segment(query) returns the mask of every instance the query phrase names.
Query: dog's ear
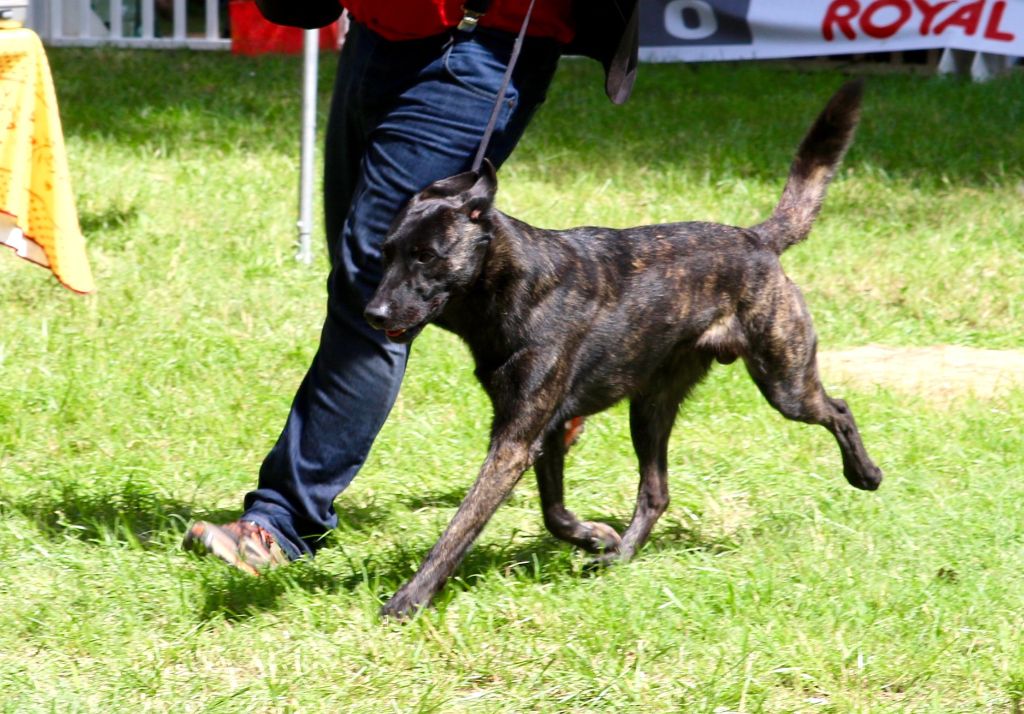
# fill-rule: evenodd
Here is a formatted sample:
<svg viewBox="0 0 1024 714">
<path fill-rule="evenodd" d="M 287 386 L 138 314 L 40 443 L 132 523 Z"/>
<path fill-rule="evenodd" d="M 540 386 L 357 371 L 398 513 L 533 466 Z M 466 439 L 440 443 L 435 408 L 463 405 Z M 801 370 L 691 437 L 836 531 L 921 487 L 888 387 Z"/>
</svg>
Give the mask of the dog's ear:
<svg viewBox="0 0 1024 714">
<path fill-rule="evenodd" d="M 496 170 L 491 162 L 485 158 L 479 171 L 469 171 L 454 175 L 434 182 L 420 192 L 419 197 L 425 199 L 440 198 L 454 200 L 458 209 L 474 220 L 478 220 L 491 208 L 497 188 Z"/>
<path fill-rule="evenodd" d="M 462 200 L 461 210 L 468 215 L 471 220 L 480 220 L 492 207 L 497 188 L 497 180 L 495 166 L 485 158 L 480 169 L 475 175 L 476 179 L 471 187 L 460 196 Z"/>
<path fill-rule="evenodd" d="M 448 198 L 457 196 L 472 188 L 478 177 L 477 172 L 467 171 L 446 178 L 435 181 L 429 185 L 420 192 L 421 197 L 426 198 Z"/>
</svg>

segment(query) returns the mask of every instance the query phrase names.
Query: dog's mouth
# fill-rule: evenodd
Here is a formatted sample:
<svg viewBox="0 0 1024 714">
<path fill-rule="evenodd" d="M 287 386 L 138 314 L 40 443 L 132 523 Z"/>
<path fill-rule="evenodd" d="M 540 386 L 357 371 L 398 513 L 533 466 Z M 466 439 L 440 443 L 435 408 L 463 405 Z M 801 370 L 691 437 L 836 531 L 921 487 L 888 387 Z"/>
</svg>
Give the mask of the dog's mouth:
<svg viewBox="0 0 1024 714">
<path fill-rule="evenodd" d="M 386 337 L 391 341 L 397 343 L 407 343 L 412 341 L 428 324 L 432 322 L 441 311 L 447 300 L 447 295 L 435 295 L 428 303 L 426 313 L 418 323 L 404 327 L 394 326 L 387 326 L 383 328 Z"/>
<path fill-rule="evenodd" d="M 413 326 L 402 328 L 385 328 L 384 333 L 388 340 L 394 343 L 402 344 L 410 342 L 423 330 L 427 323 L 425 322 Z"/>
</svg>

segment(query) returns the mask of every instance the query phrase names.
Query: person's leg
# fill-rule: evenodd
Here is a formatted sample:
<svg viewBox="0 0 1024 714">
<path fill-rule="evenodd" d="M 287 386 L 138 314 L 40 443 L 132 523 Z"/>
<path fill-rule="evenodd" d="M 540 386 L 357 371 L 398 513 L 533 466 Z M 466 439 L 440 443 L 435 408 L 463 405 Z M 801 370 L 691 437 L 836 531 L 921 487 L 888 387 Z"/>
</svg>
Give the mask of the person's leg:
<svg viewBox="0 0 1024 714">
<path fill-rule="evenodd" d="M 360 102 L 359 87 L 373 56 L 376 37 L 353 26 L 340 53 L 326 130 L 326 142 L 323 197 L 328 254 L 333 267 L 342 226 L 349 211 L 366 142 L 365 117 Z M 286 515 L 273 517 L 275 499 L 280 499 L 284 505 L 280 510 L 287 514 L 290 500 L 298 502 L 297 510 L 310 507 L 305 490 L 299 485 L 296 495 L 284 490 L 289 487 L 284 482 L 278 489 L 271 476 L 261 479 L 262 492 L 252 493 L 245 501 L 254 507 L 238 521 L 221 525 L 200 521 L 190 525 L 183 542 L 184 549 L 215 556 L 249 573 L 278 564 L 282 559 L 260 551 L 260 544 L 281 542 L 288 550 L 285 561 L 301 553 L 300 536 Z M 287 459 L 289 445 L 284 436 L 302 436 L 305 421 L 323 411 L 330 415 L 330 409 L 310 407 L 318 392 L 314 385 L 323 378 L 319 376 L 321 356 L 318 352 L 293 401 L 293 407 L 284 431 L 266 461 Z M 277 523 L 272 535 L 254 523 L 258 520 L 262 523 Z M 259 538 L 252 538 L 253 528 L 260 528 Z M 321 418 L 322 426 L 328 420 Z"/>
<path fill-rule="evenodd" d="M 339 79 L 339 95 L 333 103 L 326 174 L 327 201 L 327 228 L 341 232 L 331 246 L 332 269 L 328 283 L 328 313 L 317 354 L 297 394 L 283 432 L 261 468 L 258 489 L 248 494 L 243 518 L 268 529 L 291 557 L 314 553 L 319 537 L 337 525 L 333 501 L 358 472 L 397 395 L 407 360 L 407 347 L 393 344 L 368 326 L 361 315 L 381 276 L 380 244 L 395 214 L 414 193 L 433 181 L 468 169 L 486 125 L 512 43 L 512 36 L 480 31 L 474 36 L 459 36 L 445 48 L 440 42 L 390 43 L 356 27 L 356 42 L 373 43 L 368 60 L 349 77 Z M 544 95 L 557 62 L 557 49 L 548 43 L 526 43 L 488 154 L 495 166 L 505 161 Z M 340 230 L 336 202 L 351 205 Z M 361 155 L 358 171 L 352 171 L 352 146 Z M 432 60 L 423 63 L 423 55 L 432 52 Z M 340 73 L 352 69 L 341 64 Z"/>
</svg>

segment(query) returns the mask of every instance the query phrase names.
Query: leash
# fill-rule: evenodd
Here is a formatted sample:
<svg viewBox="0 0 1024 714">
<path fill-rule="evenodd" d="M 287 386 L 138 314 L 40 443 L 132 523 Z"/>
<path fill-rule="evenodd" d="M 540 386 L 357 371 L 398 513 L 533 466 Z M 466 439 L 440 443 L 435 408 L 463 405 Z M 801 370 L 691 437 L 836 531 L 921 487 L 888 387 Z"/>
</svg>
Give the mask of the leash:
<svg viewBox="0 0 1024 714">
<path fill-rule="evenodd" d="M 472 171 L 478 172 L 482 165 L 483 159 L 493 134 L 501 108 L 513 71 L 518 59 L 535 2 L 531 0 L 515 43 L 505 72 L 488 122 L 472 165 Z M 464 16 L 458 26 L 460 30 L 471 32 L 475 29 L 479 20 L 490 4 L 490 0 L 469 1 L 463 6 Z"/>
<path fill-rule="evenodd" d="M 478 173 L 482 165 L 485 153 L 493 133 L 507 89 L 518 58 L 535 2 L 531 0 L 515 43 L 490 117 L 472 166 L 472 171 Z M 480 19 L 485 13 L 492 0 L 466 0 L 463 9 L 464 15 L 458 26 L 459 31 L 470 32 L 475 30 Z M 578 439 L 584 428 L 584 417 L 577 416 L 565 421 L 563 439 L 564 447 L 567 451 Z"/>
</svg>

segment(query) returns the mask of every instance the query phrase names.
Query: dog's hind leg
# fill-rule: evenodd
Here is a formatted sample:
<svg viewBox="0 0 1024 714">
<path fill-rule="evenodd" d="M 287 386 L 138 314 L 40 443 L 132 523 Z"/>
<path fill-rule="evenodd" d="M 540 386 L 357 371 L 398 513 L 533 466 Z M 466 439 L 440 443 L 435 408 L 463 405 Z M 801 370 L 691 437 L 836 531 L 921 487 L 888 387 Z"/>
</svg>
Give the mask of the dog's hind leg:
<svg viewBox="0 0 1024 714">
<path fill-rule="evenodd" d="M 859 489 L 876 490 L 882 479 L 882 472 L 870 459 L 863 444 L 852 414 L 844 401 L 831 398 L 825 391 L 820 381 L 816 361 L 816 338 L 808 319 L 790 319 L 785 341 L 767 339 L 745 359 L 748 371 L 764 396 L 773 407 L 789 419 L 824 426 L 834 435 L 841 452 L 844 475 L 850 484 Z"/>
<path fill-rule="evenodd" d="M 564 458 L 566 452 L 564 423 L 560 422 L 544 439 L 543 449 L 534 466 L 545 526 L 553 536 L 592 553 L 615 552 L 621 540 L 620 536 L 611 526 L 598 522 L 582 522 L 564 506 L 564 490 L 563 486 Z"/>
<path fill-rule="evenodd" d="M 641 548 L 648 538 L 656 522 L 667 508 L 669 502 L 667 450 L 670 435 L 682 396 L 678 392 L 672 393 L 662 392 L 658 394 L 635 396 L 630 403 L 630 425 L 632 441 L 638 458 L 640 479 L 635 510 L 630 523 L 622 536 L 622 541 L 616 553 L 610 553 L 598 558 L 597 563 L 609 563 L 618 560 L 627 561 Z"/>
</svg>

